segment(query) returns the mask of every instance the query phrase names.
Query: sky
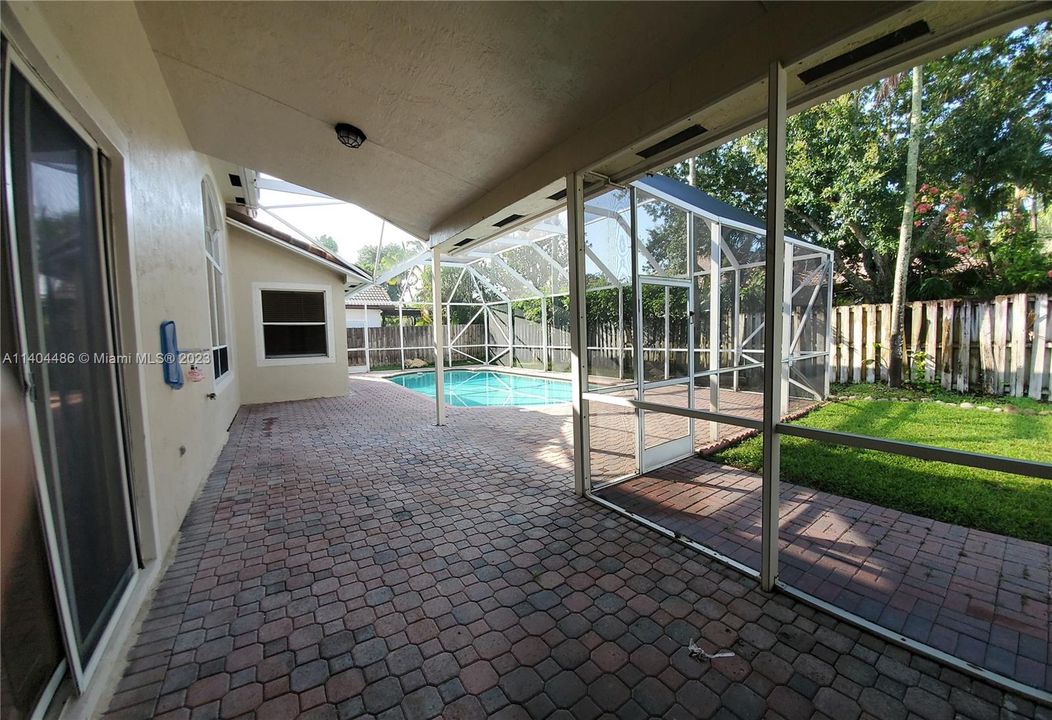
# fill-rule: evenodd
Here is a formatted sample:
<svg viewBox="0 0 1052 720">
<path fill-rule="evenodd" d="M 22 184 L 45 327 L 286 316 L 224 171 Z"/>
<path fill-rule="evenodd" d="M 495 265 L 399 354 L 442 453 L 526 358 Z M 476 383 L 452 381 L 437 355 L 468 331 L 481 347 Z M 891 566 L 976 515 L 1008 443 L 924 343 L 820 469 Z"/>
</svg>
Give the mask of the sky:
<svg viewBox="0 0 1052 720">
<path fill-rule="evenodd" d="M 257 219 L 287 233 L 301 237 L 305 235 L 313 239 L 325 234 L 331 236 L 338 245 L 339 253 L 344 259 L 354 262 L 358 261 L 360 249 L 368 245 L 376 246 L 382 237 L 385 245 L 392 243 L 409 243 L 413 248 L 425 249 L 421 243 L 405 232 L 358 206 L 340 201 L 287 192 L 259 189 L 260 212 Z M 262 173 L 260 178 L 271 178 Z M 286 207 L 297 204 L 302 207 Z"/>
</svg>

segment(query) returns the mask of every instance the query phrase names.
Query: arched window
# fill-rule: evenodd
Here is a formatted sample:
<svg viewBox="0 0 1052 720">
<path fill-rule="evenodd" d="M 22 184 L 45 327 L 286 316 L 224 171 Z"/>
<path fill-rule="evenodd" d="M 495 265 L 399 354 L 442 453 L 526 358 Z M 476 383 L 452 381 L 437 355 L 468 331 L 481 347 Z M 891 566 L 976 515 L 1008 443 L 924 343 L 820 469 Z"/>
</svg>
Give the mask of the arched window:
<svg viewBox="0 0 1052 720">
<path fill-rule="evenodd" d="M 212 360 L 214 375 L 217 381 L 228 374 L 229 368 L 228 336 L 223 257 L 223 223 L 216 191 L 210 179 L 206 176 L 202 181 L 202 196 L 204 213 L 206 267 L 210 305 Z"/>
</svg>

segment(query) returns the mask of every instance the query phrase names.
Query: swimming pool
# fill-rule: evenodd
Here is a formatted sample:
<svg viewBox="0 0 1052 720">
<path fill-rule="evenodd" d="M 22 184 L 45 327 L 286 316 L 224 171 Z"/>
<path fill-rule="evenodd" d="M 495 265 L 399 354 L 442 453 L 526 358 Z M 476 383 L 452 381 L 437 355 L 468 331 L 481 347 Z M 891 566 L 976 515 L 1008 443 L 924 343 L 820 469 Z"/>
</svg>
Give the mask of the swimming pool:
<svg viewBox="0 0 1052 720">
<path fill-rule="evenodd" d="M 462 370 L 447 370 L 444 374 L 444 392 L 446 405 L 462 407 L 510 406 L 530 407 L 554 405 L 571 402 L 571 386 L 569 382 L 487 370 L 476 371 Z M 434 370 L 393 376 L 389 380 L 416 392 L 434 398 L 436 393 Z"/>
</svg>

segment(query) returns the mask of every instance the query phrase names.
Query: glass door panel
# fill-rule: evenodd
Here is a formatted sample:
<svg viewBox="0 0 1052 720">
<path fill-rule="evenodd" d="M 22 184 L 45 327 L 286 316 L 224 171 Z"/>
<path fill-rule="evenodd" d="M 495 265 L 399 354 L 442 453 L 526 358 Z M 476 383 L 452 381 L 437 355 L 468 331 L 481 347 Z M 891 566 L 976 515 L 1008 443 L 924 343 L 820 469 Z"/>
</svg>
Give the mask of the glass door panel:
<svg viewBox="0 0 1052 720">
<path fill-rule="evenodd" d="M 52 562 L 61 578 L 68 638 L 79 677 L 87 666 L 135 568 L 116 394 L 114 366 L 94 359 L 112 352 L 108 296 L 98 210 L 99 192 L 96 151 L 14 70 L 10 82 L 10 144 L 15 223 L 26 351 L 55 361 L 31 364 L 36 423 L 43 462 L 48 510 L 55 530 Z"/>
<path fill-rule="evenodd" d="M 28 417 L 20 384 L 22 365 L 5 365 L 0 369 L 3 403 L 3 471 L 0 475 L 0 612 L 4 621 L 0 624 L 0 715 L 6 720 L 21 720 L 32 717 L 37 705 L 46 703 L 49 685 L 62 665 L 65 656 L 38 502 L 38 494 Z M 15 355 L 19 349 L 16 326 L 17 317 L 11 292 L 2 292 L 0 296 L 0 355 Z M 7 224 L 2 224 L 3 249 L 0 253 L 0 277 L 6 289 L 12 287 L 9 261 Z"/>
</svg>

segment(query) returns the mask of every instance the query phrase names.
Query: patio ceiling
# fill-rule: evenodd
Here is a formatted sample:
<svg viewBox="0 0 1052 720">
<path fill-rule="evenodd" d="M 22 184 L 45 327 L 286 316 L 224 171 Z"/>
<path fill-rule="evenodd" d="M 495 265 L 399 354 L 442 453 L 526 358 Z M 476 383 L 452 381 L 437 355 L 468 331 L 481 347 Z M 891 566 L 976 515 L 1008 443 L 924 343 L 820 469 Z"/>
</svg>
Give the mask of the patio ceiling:
<svg viewBox="0 0 1052 720">
<path fill-rule="evenodd" d="M 759 3 L 714 5 L 685 3 L 663 5 L 354 3 L 143 3 L 138 10 L 191 139 L 197 149 L 358 204 L 423 238 L 450 211 L 516 171 L 559 140 L 577 130 L 697 51 L 697 28 L 749 22 L 763 12 Z M 341 149 L 331 127 L 341 120 L 360 126 L 369 138 L 357 153 Z"/>
<path fill-rule="evenodd" d="M 189 137 L 197 150 L 359 205 L 417 236 L 439 243 L 497 234 L 494 224 L 511 213 L 533 214 L 552 207 L 566 171 L 591 166 L 620 172 L 663 160 L 664 154 L 643 158 L 635 152 L 698 121 L 714 136 L 762 113 L 765 99 L 757 84 L 775 55 L 803 69 L 920 18 L 930 22 L 932 33 L 903 47 L 916 51 L 933 44 L 945 47 L 960 36 L 1036 10 L 1037 4 L 947 3 L 543 3 L 386 4 L 374 3 L 140 3 L 137 8 Z M 343 150 L 333 136 L 333 125 L 343 120 L 360 126 L 370 138 L 359 151 Z M 807 88 L 812 97 L 822 85 Z"/>
</svg>

